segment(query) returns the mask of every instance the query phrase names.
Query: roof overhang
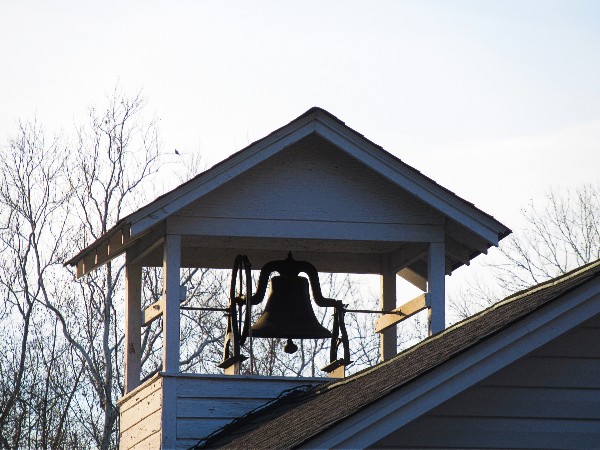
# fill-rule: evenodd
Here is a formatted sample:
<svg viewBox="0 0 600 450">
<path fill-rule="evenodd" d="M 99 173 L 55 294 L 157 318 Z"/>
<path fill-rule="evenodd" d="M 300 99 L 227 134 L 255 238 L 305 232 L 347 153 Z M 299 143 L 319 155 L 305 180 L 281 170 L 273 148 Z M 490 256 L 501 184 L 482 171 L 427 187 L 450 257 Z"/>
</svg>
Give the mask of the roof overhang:
<svg viewBox="0 0 600 450">
<path fill-rule="evenodd" d="M 77 267 L 77 276 L 82 276 L 135 246 L 151 245 L 154 258 L 148 257 L 148 261 L 160 259 L 160 233 L 166 231 L 166 221 L 181 209 L 255 167 L 293 144 L 312 135 L 319 136 L 382 177 L 442 214 L 446 218 L 445 237 L 447 256 L 447 274 L 493 246 L 497 246 L 499 241 L 510 233 L 509 229 L 495 219 L 436 183 L 347 126 L 333 115 L 319 108 L 312 108 L 295 120 L 242 150 L 124 218 L 105 234 L 65 263 Z M 252 245 L 243 245 L 243 236 L 231 235 L 229 241 L 232 247 L 239 249 L 250 248 L 265 249 L 265 245 L 280 242 L 282 247 L 273 252 L 265 251 L 258 258 L 271 258 L 274 253 L 281 257 L 282 252 L 293 249 L 300 251 L 315 240 L 308 236 L 295 236 L 277 241 L 277 236 L 255 236 Z M 331 263 L 339 255 L 334 251 L 322 250 L 330 256 L 312 253 L 315 258 L 323 257 L 322 271 L 340 272 L 350 268 L 342 264 L 338 267 Z M 345 242 L 332 242 L 333 246 L 355 245 L 354 253 L 366 254 L 371 253 L 361 251 L 360 239 L 353 238 Z M 411 242 L 401 242 L 386 246 L 387 251 L 382 253 L 372 252 L 378 255 L 385 253 L 393 257 L 394 251 Z M 421 277 L 427 272 L 423 263 L 412 262 L 411 270 Z M 381 262 L 374 262 L 367 268 L 356 267 L 353 271 L 371 273 Z M 222 263 L 213 258 L 212 267 L 222 267 Z M 223 245 L 214 247 L 215 252 L 222 252 Z M 319 244 L 322 248 L 325 239 L 321 239 Z M 145 252 L 141 249 L 136 254 Z"/>
</svg>

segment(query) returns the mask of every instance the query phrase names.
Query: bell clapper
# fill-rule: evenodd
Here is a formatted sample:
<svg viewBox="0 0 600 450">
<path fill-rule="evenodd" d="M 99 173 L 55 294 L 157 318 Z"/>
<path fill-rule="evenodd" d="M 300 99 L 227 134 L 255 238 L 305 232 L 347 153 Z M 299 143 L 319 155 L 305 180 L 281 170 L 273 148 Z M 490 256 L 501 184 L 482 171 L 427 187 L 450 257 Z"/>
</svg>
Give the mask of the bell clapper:
<svg viewBox="0 0 600 450">
<path fill-rule="evenodd" d="M 296 344 L 295 345 L 291 339 L 287 339 L 287 341 L 284 347 L 284 352 L 291 354 L 295 353 L 298 349 L 298 347 Z"/>
</svg>

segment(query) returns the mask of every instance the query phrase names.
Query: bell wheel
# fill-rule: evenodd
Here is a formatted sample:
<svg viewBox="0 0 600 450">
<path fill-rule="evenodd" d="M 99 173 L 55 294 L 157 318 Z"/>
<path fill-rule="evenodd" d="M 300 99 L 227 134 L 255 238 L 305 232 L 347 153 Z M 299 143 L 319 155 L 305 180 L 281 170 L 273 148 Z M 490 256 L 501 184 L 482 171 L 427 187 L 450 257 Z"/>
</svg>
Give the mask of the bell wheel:
<svg viewBox="0 0 600 450">
<path fill-rule="evenodd" d="M 251 315 L 252 282 L 250 262 L 245 255 L 238 255 L 235 260 L 231 276 L 230 295 L 230 316 L 232 331 L 239 344 L 243 345 L 246 339 L 250 325 Z"/>
</svg>

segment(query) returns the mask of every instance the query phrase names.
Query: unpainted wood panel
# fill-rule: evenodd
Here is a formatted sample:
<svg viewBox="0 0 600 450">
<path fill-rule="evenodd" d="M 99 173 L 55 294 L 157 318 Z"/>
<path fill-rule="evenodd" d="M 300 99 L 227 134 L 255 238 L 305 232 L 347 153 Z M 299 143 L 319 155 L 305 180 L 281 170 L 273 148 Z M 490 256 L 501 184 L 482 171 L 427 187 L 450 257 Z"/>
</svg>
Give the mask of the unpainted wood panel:
<svg viewBox="0 0 600 450">
<path fill-rule="evenodd" d="M 224 418 L 233 419 L 242 416 L 250 411 L 259 407 L 272 400 L 272 398 L 254 399 L 237 399 L 233 398 L 219 399 L 213 398 L 209 399 L 195 398 L 180 398 L 177 402 L 177 418 L 197 418 L 201 412 L 203 417 L 212 418 Z"/>
<path fill-rule="evenodd" d="M 379 223 L 443 224 L 443 217 L 432 208 L 366 167 L 333 145 L 316 136 L 311 136 L 289 147 L 278 154 L 239 176 L 182 210 L 178 214 L 195 217 L 250 218 L 339 221 Z"/>
<path fill-rule="evenodd" d="M 579 420 L 570 421 L 516 418 L 512 419 L 503 418 L 454 417 L 425 416 L 386 437 L 375 444 L 373 448 L 438 448 L 487 449 L 493 448 L 516 449 L 572 449 L 583 448 L 588 449 L 597 448 L 600 441 L 600 422 Z"/>
<path fill-rule="evenodd" d="M 131 408 L 137 407 L 138 404 L 144 401 L 145 398 L 153 395 L 156 391 L 160 391 L 162 388 L 162 378 L 159 378 L 150 384 L 142 387 L 137 390 L 134 394 L 129 396 L 125 401 L 120 402 L 119 411 L 123 414 Z"/>
<path fill-rule="evenodd" d="M 131 450 L 155 450 L 161 448 L 161 441 L 162 435 L 159 431 L 147 437 L 140 442 L 129 448 Z"/>
<path fill-rule="evenodd" d="M 131 408 L 121 413 L 120 424 L 120 429 L 123 431 L 135 426 L 140 422 L 153 413 L 160 410 L 162 407 L 162 390 L 157 390 L 146 396 L 137 403 L 135 408 Z"/>
<path fill-rule="evenodd" d="M 121 430 L 121 443 L 126 448 L 130 448 L 156 433 L 160 432 L 161 428 L 161 411 L 155 411 L 155 412 L 147 416 L 141 421 L 126 430 Z"/>
</svg>

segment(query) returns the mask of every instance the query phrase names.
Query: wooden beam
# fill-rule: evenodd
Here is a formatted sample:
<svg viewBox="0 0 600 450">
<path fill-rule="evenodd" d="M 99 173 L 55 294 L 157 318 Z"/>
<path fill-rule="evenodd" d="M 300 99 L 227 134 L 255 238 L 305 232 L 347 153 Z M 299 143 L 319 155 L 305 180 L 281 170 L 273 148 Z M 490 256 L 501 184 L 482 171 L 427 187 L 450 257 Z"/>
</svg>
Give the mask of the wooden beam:
<svg viewBox="0 0 600 450">
<path fill-rule="evenodd" d="M 165 310 L 165 299 L 164 294 L 159 300 L 153 303 L 144 309 L 141 313 L 142 321 L 141 326 L 147 326 L 151 323 L 158 318 L 162 316 Z M 180 292 L 179 301 L 182 302 L 186 299 L 187 293 L 187 287 L 184 285 L 180 285 Z"/>
<path fill-rule="evenodd" d="M 381 333 L 400 322 L 417 313 L 427 308 L 427 299 L 426 301 L 427 294 L 425 293 L 418 296 L 401 306 L 393 310 L 393 312 L 400 312 L 401 314 L 384 314 L 375 322 L 375 333 Z"/>
<path fill-rule="evenodd" d="M 398 275 L 402 277 L 402 278 L 421 290 L 421 291 L 426 292 L 427 290 L 427 279 L 423 277 L 419 274 L 411 269 L 407 267 L 398 272 Z"/>
<path fill-rule="evenodd" d="M 82 274 L 84 275 L 90 272 L 96 267 L 95 262 L 96 264 L 96 256 L 95 251 L 92 251 L 83 258 L 83 269 Z"/>
<path fill-rule="evenodd" d="M 195 216 L 191 217 L 178 216 L 167 222 L 167 233 L 172 234 L 235 237 L 273 238 L 294 239 L 309 239 L 392 242 L 438 242 L 443 240 L 444 227 L 440 225 L 399 224 L 389 223 L 343 222 L 328 221 L 325 226 L 324 221 L 304 220 L 275 220 L 268 218 L 261 219 L 247 218 L 227 218 Z"/>
<path fill-rule="evenodd" d="M 430 334 L 435 334 L 445 330 L 445 275 L 446 271 L 445 256 L 445 247 L 444 243 L 430 243 L 428 255 L 428 286 L 430 314 L 429 321 L 429 328 Z"/>
<path fill-rule="evenodd" d="M 390 268 L 392 271 L 397 272 L 403 268 L 406 267 L 426 254 L 427 250 L 426 244 L 420 243 L 408 243 L 393 252 L 389 255 L 390 261 Z"/>
<path fill-rule="evenodd" d="M 200 267 L 226 269 L 231 270 L 231 266 L 237 254 L 244 254 L 248 255 L 254 268 L 259 268 L 269 261 L 285 259 L 288 251 L 292 251 L 294 258 L 298 261 L 309 261 L 321 272 L 381 274 L 381 258 L 379 253 L 341 252 L 328 252 L 295 250 L 293 246 L 286 247 L 282 246 L 279 250 L 247 248 L 242 247 L 234 248 L 183 247 L 182 267 Z M 157 264 L 160 262 L 146 257 L 143 265 Z"/>
<path fill-rule="evenodd" d="M 84 263 L 83 259 L 82 259 L 78 261 L 76 267 L 76 278 L 78 278 L 82 277 L 85 273 Z"/>
<path fill-rule="evenodd" d="M 384 257 L 382 260 L 382 271 L 380 289 L 380 306 L 382 310 L 393 310 L 396 306 L 396 272 L 391 270 L 390 264 L 390 259 Z M 397 354 L 397 335 L 395 327 L 390 327 L 384 331 L 380 337 L 380 357 L 382 361 L 388 360 Z"/>
<path fill-rule="evenodd" d="M 125 351 L 124 360 L 125 364 L 124 385 L 124 390 L 125 394 L 136 388 L 140 384 L 141 364 L 141 314 L 140 310 L 141 300 L 142 270 L 141 266 L 136 264 L 126 264 L 125 293 L 126 297 L 125 306 Z"/>
<path fill-rule="evenodd" d="M 102 242 L 96 249 L 96 257 L 95 264 L 96 266 L 103 261 L 107 260 L 109 256 L 109 246 L 108 242 Z"/>
<path fill-rule="evenodd" d="M 130 229 L 129 225 L 125 225 L 122 229 L 117 230 L 113 236 L 109 239 L 101 242 L 94 247 L 90 248 L 88 252 L 77 262 L 77 279 L 89 273 L 93 270 L 120 255 L 137 240 L 131 238 Z"/>
<path fill-rule="evenodd" d="M 181 235 L 166 235 L 165 238 L 163 260 L 165 303 L 163 315 L 163 371 L 169 374 L 175 374 L 179 373 L 180 340 L 180 290 Z"/>
<path fill-rule="evenodd" d="M 165 230 L 166 228 L 164 223 L 154 227 L 147 233 L 137 238 L 135 243 L 127 251 L 128 256 L 132 262 L 139 263 L 145 266 L 147 265 L 143 263 L 142 259 L 157 248 L 164 243 Z M 162 261 L 160 261 L 160 265 L 162 265 Z"/>
<path fill-rule="evenodd" d="M 469 229 L 458 224 L 453 221 L 449 221 L 446 225 L 446 233 L 453 239 L 460 243 L 466 244 L 466 246 L 485 254 L 486 254 L 489 247 L 498 245 L 497 238 L 493 242 L 489 242 L 469 230 Z"/>
<path fill-rule="evenodd" d="M 164 296 L 161 299 L 153 303 L 147 307 L 142 311 L 142 326 L 147 326 L 162 315 L 165 309 L 165 301 Z"/>
<path fill-rule="evenodd" d="M 152 252 L 160 246 L 164 244 L 164 236 L 158 237 L 152 236 L 153 239 L 144 239 L 137 242 L 131 250 L 132 256 L 132 260 L 137 263 L 141 263 L 143 258 Z"/>
<path fill-rule="evenodd" d="M 456 259 L 464 264 L 469 265 L 471 260 L 470 253 L 469 249 L 465 246 L 449 236 L 446 241 L 446 252 Z"/>
</svg>

